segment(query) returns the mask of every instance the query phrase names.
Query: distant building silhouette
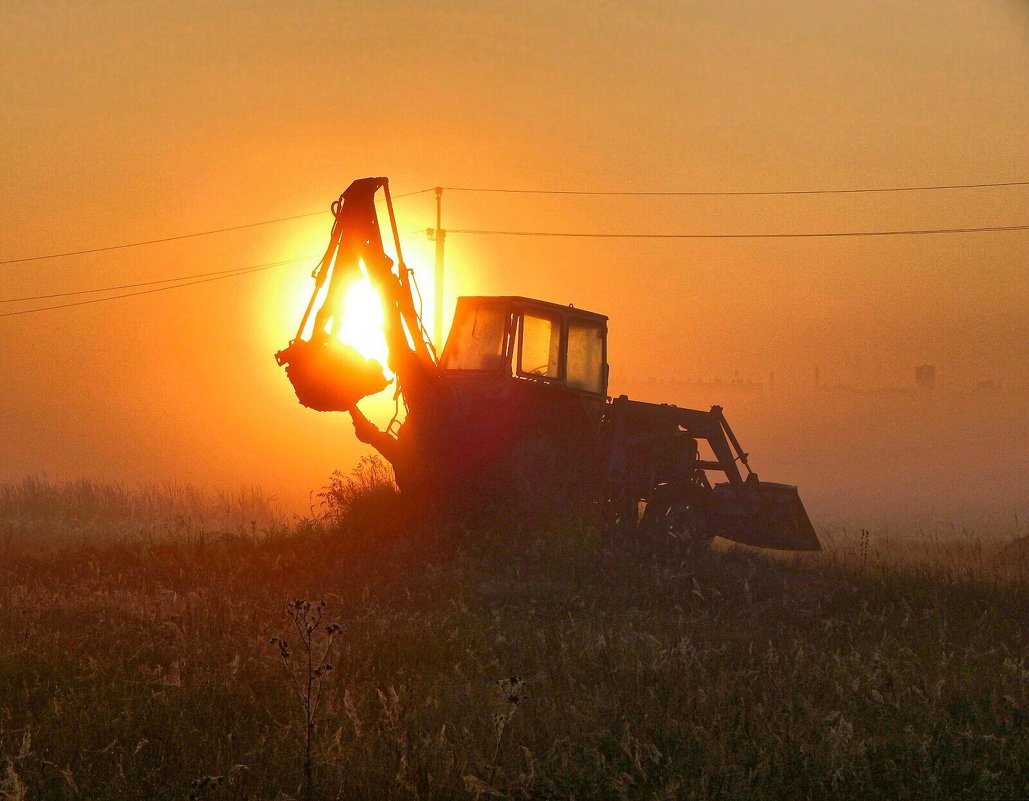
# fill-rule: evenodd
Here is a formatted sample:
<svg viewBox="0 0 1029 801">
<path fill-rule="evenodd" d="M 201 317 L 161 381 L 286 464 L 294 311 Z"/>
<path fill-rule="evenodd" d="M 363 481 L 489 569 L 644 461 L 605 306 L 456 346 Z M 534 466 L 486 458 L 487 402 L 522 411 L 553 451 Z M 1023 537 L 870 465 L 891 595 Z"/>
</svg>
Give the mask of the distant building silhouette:
<svg viewBox="0 0 1029 801">
<path fill-rule="evenodd" d="M 930 391 L 934 389 L 936 378 L 936 370 L 934 365 L 924 364 L 915 367 L 915 383 L 919 390 Z"/>
</svg>

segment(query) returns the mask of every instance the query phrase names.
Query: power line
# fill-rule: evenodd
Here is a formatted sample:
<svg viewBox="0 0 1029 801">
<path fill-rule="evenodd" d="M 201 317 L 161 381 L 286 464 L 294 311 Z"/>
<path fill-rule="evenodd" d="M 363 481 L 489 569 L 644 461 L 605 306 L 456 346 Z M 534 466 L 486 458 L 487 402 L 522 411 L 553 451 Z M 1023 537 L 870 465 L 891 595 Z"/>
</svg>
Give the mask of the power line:
<svg viewBox="0 0 1029 801">
<path fill-rule="evenodd" d="M 655 239 L 752 239 L 862 237 L 999 232 L 1029 230 L 1029 223 L 1024 225 L 865 231 L 739 233 L 699 234 L 490 230 L 484 229 L 447 229 L 447 233 L 456 234 L 543 237 Z M 297 262 L 299 259 L 183 276 L 58 293 L 3 299 L 0 303 L 26 302 L 166 284 L 171 285 L 106 297 L 4 313 L 0 313 L 0 317 L 14 316 L 96 303 L 168 290 L 257 272 Z M 568 190 L 535 190 L 441 187 L 453 191 L 467 191 L 587 195 L 687 195 L 734 194 L 738 195 L 805 194 L 821 194 L 853 192 L 910 191 L 922 189 L 945 189 L 1029 185 L 1029 181 L 1001 183 L 835 190 L 798 190 L 778 192 L 580 192 Z M 0 261 L 1 265 L 122 249 L 166 242 L 249 228 L 313 216 L 325 212 L 311 212 L 303 214 L 151 240 Z M 433 191 L 432 187 L 394 196 L 398 199 Z"/>
<path fill-rule="evenodd" d="M 216 275 L 173 285 L 154 288 L 105 297 L 47 306 L 24 310 L 0 313 L 0 317 L 16 316 L 66 308 L 100 303 L 124 298 L 150 294 L 194 285 L 243 276 L 283 266 L 294 263 L 299 260 L 288 260 L 268 263 L 242 268 L 227 274 Z"/>
<path fill-rule="evenodd" d="M 422 189 L 412 191 L 396 195 L 391 195 L 391 200 L 398 200 L 404 198 L 422 194 L 432 191 L 434 191 L 434 187 L 427 187 Z M 384 202 L 384 198 L 377 198 L 376 202 Z"/>
<path fill-rule="evenodd" d="M 1029 179 L 1016 181 L 887 187 L 875 187 L 752 191 L 748 190 L 732 191 L 706 191 L 702 190 L 672 191 L 573 190 L 443 186 L 439 188 L 449 191 L 488 193 L 561 195 L 594 196 L 670 196 L 693 197 L 730 196 L 769 196 L 802 195 L 853 194 L 948 190 L 1006 187 L 1025 186 L 1029 185 Z"/>
<path fill-rule="evenodd" d="M 474 229 L 448 229 L 447 233 L 463 234 L 550 237 L 678 239 L 792 238 L 879 236 L 997 232 L 1029 230 L 1029 224 L 1023 225 L 957 228 L 917 229 L 878 231 L 717 234 L 659 234 L 637 233 L 513 231 Z M 173 282 L 182 282 L 169 285 L 104 297 L 10 312 L 0 313 L 0 317 L 17 316 L 92 304 L 166 291 L 246 275 L 300 262 L 305 259 L 292 259 L 226 270 L 152 281 L 29 297 L 0 300 L 0 303 L 46 299 L 140 287 Z"/>
<path fill-rule="evenodd" d="M 0 298 L 0 303 L 14 303 L 51 299 L 86 294 L 90 294 L 169 283 L 220 275 L 224 275 L 242 272 L 253 268 L 243 267 L 183 276 L 173 277 L 155 280 L 64 292 L 14 298 Z M 303 258 L 281 262 L 281 264 L 293 263 L 303 261 Z"/>
<path fill-rule="evenodd" d="M 0 265 L 30 262 L 131 248 L 175 241 L 234 231 L 241 230 L 323 214 L 324 210 L 234 226 L 189 233 L 154 239 L 84 249 L 2 260 Z"/>
<path fill-rule="evenodd" d="M 957 234 L 1029 230 L 1029 224 L 1021 225 L 955 228 L 913 229 L 877 231 L 809 232 L 788 233 L 784 232 L 762 233 L 714 234 L 641 233 L 577 232 L 549 231 L 525 231 L 470 229 L 446 229 L 447 234 L 497 235 L 508 236 L 600 238 L 669 239 L 752 239 L 797 238 L 864 237 L 941 234 Z"/>
<path fill-rule="evenodd" d="M 21 263 L 31 262 L 111 251 L 182 240 L 222 233 L 248 229 L 262 226 L 291 221 L 324 214 L 326 210 L 322 210 L 237 225 L 146 240 L 83 249 L 0 260 L 0 266 Z M 432 187 L 397 195 L 392 199 L 399 199 L 432 191 Z"/>
<path fill-rule="evenodd" d="M 535 194 L 597 196 L 757 196 L 844 194 L 921 191 L 1023 186 L 1029 185 L 1029 181 L 1009 181 L 1002 182 L 891 187 L 880 188 L 816 189 L 760 191 L 631 191 L 531 189 L 445 186 L 439 188 L 450 191 L 521 194 Z M 0 266 L 112 251 L 177 241 L 292 221 L 322 214 L 325 211 L 313 211 L 300 214 L 176 235 L 132 242 L 0 260 Z M 434 186 L 395 195 L 393 200 L 433 192 Z"/>
</svg>

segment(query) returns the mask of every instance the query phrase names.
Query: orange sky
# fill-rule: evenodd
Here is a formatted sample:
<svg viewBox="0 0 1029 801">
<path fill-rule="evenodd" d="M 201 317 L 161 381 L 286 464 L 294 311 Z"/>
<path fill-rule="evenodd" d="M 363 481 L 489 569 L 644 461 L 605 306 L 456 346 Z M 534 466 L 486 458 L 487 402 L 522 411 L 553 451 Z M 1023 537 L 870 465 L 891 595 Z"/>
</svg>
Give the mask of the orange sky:
<svg viewBox="0 0 1029 801">
<path fill-rule="evenodd" d="M 854 3 L 378 3 L 359 8 L 333 3 L 48 4 L 5 2 L 0 10 L 0 115 L 1 259 L 172 235 L 326 208 L 354 177 L 385 173 L 397 193 L 437 185 L 611 189 L 764 189 L 911 185 L 1016 180 L 1029 178 L 1029 8 L 1022 1 Z M 817 365 L 826 384 L 909 387 L 916 363 L 937 364 L 943 398 L 965 393 L 985 378 L 1013 387 L 1029 384 L 1027 232 L 879 239 L 656 241 L 485 238 L 453 235 L 448 240 L 448 293 L 526 294 L 602 311 L 611 316 L 612 389 L 685 404 L 713 402 L 647 383 L 661 379 L 776 378 L 777 398 L 728 412 L 764 477 L 799 482 L 815 517 L 880 501 L 882 509 L 947 501 L 968 481 L 953 448 L 968 448 L 982 473 L 968 502 L 1021 508 L 1029 494 L 1026 395 L 986 409 L 967 399 L 942 408 L 936 429 L 917 411 L 876 429 L 876 413 L 853 415 L 805 395 Z M 225 488 L 258 482 L 293 503 L 360 454 L 347 420 L 300 409 L 271 355 L 292 336 L 309 266 L 302 264 L 257 275 L 74 309 L 0 319 L 0 478 L 47 471 L 51 476 L 187 480 Z M 1029 220 L 1029 187 L 932 193 L 756 198 L 640 199 L 444 194 L 445 226 L 542 230 L 721 232 L 846 230 L 1026 224 Z M 318 218 L 113 253 L 0 266 L 0 298 L 74 290 L 316 255 L 328 234 L 329 214 Z M 825 443 L 838 436 L 856 484 L 876 473 L 868 464 L 900 431 L 923 432 L 929 445 L 850 497 L 822 477 L 845 466 Z M 407 256 L 431 297 L 431 244 L 417 231 L 432 223 L 432 193 L 396 203 Z M 953 438 L 982 416 L 1004 421 L 968 440 Z M 923 460 L 935 465 L 917 493 L 904 486 Z M 389 416 L 389 399 L 371 402 L 372 415 Z"/>
</svg>

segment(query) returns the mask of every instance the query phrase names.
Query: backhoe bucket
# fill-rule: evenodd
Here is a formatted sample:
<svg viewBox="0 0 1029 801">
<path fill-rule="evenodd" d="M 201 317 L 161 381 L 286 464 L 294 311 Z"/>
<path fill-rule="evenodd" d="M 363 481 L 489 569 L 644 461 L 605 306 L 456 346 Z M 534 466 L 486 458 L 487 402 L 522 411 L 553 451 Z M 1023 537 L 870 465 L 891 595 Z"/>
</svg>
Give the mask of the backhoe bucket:
<svg viewBox="0 0 1029 801">
<path fill-rule="evenodd" d="M 389 384 L 378 361 L 366 359 L 353 348 L 332 338 L 319 341 L 295 340 L 285 349 L 275 354 L 278 363 L 286 366 L 287 375 L 301 404 L 316 411 L 348 411 L 361 399 L 384 389 Z"/>
<path fill-rule="evenodd" d="M 754 481 L 737 488 L 729 484 L 718 484 L 712 489 L 713 503 L 712 514 L 715 534 L 739 543 L 762 548 L 798 551 L 821 551 L 820 543 L 795 486 L 782 484 Z"/>
</svg>

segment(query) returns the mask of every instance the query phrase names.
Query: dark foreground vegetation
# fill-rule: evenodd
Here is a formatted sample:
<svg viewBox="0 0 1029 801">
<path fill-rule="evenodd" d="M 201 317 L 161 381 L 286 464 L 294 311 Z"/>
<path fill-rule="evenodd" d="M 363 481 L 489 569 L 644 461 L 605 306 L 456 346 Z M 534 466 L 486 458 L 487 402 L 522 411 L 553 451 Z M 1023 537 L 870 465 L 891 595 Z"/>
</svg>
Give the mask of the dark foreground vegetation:
<svg viewBox="0 0 1029 801">
<path fill-rule="evenodd" d="M 4 490 L 0 537 L 0 798 L 137 799 L 360 799 L 1017 798 L 1029 796 L 1029 586 L 1018 549 L 983 553 L 983 545 L 935 564 L 876 561 L 866 541 L 805 563 L 728 550 L 694 554 L 681 543 L 626 540 L 585 525 L 423 528 L 400 525 L 384 489 L 367 498 L 367 471 L 354 483 L 336 481 L 323 520 L 259 524 L 229 502 L 228 533 L 214 533 L 180 510 L 167 527 L 142 525 L 139 510 L 88 484 L 61 490 L 78 505 L 61 519 L 75 536 L 44 538 L 46 494 L 59 506 L 59 487 L 27 484 Z"/>
</svg>

